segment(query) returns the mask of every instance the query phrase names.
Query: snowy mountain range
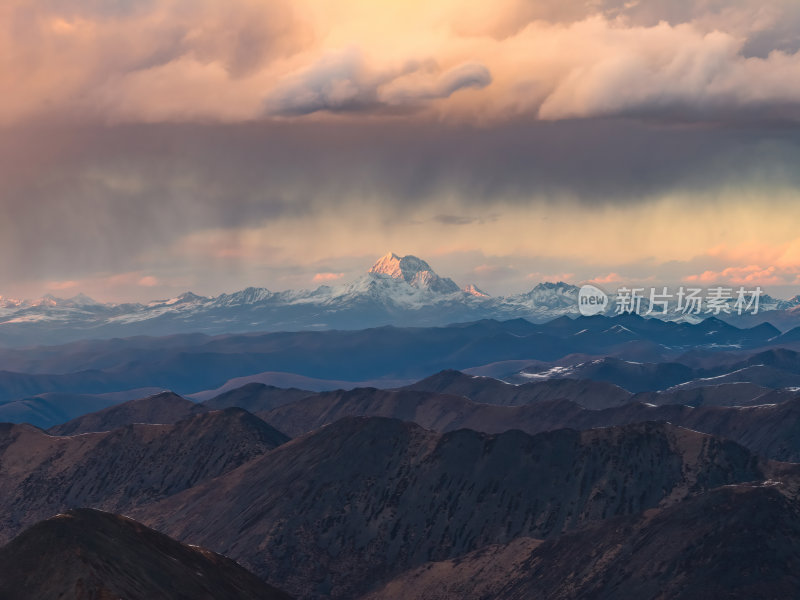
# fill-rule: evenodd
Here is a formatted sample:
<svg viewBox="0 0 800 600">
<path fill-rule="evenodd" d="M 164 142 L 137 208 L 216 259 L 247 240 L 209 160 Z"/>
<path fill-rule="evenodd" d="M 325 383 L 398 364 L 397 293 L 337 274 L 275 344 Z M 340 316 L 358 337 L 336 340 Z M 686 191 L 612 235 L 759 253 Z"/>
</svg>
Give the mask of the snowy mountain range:
<svg viewBox="0 0 800 600">
<path fill-rule="evenodd" d="M 514 295 L 493 297 L 472 284 L 461 289 L 452 279 L 439 276 L 423 259 L 389 253 L 382 257 L 363 275 L 351 282 L 336 286 L 323 285 L 313 290 L 292 290 L 273 292 L 265 288 L 249 287 L 235 293 L 206 297 L 187 292 L 174 298 L 149 302 L 114 304 L 97 302 L 81 294 L 68 299 L 46 296 L 35 301 L 16 300 L 0 297 L 0 345 L 49 344 L 88 338 L 203 332 L 211 334 L 285 330 L 354 329 L 386 325 L 407 326 L 432 326 L 490 318 L 499 319 L 523 318 L 533 322 L 543 322 L 564 315 L 577 315 L 578 287 L 564 282 L 538 284 L 528 292 Z M 781 319 L 796 319 L 800 298 L 783 301 L 764 296 L 761 301 L 761 311 L 781 312 Z M 612 296 L 608 311 L 613 313 L 614 301 Z M 698 317 L 682 317 L 699 321 Z"/>
</svg>

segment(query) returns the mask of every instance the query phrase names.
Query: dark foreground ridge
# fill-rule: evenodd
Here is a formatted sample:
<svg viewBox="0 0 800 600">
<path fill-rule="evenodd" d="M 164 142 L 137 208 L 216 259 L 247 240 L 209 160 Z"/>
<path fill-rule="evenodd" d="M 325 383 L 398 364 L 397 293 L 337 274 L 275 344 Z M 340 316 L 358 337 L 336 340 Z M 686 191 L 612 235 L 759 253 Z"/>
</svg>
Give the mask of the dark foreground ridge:
<svg viewBox="0 0 800 600">
<path fill-rule="evenodd" d="M 123 598 L 127 600 L 161 599 L 228 600 L 288 600 L 291 596 L 265 583 L 232 560 L 204 549 L 185 545 L 125 517 L 90 509 L 75 509 L 40 522 L 25 531 L 0 550 L 0 598 L 17 600 L 96 599 Z"/>
</svg>

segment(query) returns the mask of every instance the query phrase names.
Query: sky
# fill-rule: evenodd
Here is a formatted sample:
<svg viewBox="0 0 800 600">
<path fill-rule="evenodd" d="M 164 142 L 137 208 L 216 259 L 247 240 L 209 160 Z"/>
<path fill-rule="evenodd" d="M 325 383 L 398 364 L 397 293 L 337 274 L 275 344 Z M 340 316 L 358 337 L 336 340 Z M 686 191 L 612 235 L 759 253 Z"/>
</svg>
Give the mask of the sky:
<svg viewBox="0 0 800 600">
<path fill-rule="evenodd" d="M 190 290 L 207 296 L 255 285 L 275 290 L 351 281 L 386 252 L 417 255 L 461 285 L 473 283 L 495 295 L 526 291 L 540 281 L 595 282 L 604 285 L 759 285 L 784 298 L 800 290 L 800 27 L 800 4 L 795 0 L 385 0 L 4 0 L 0 6 L 0 155 L 0 295 L 6 297 L 71 296 L 81 292 L 104 301 L 146 301 Z"/>
</svg>

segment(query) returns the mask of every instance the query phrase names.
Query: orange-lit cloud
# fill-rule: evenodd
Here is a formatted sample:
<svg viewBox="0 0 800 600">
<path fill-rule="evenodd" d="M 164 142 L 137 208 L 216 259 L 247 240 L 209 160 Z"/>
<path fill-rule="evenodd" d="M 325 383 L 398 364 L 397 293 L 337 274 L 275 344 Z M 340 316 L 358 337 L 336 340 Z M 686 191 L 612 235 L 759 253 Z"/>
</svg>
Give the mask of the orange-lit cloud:
<svg viewBox="0 0 800 600">
<path fill-rule="evenodd" d="M 797 282 L 797 269 L 790 271 L 772 266 L 764 268 L 757 265 L 750 265 L 743 267 L 729 267 L 719 271 L 707 270 L 700 274 L 688 275 L 683 279 L 687 282 L 708 285 L 725 283 L 737 285 L 759 285 L 763 286 L 774 285 L 789 285 Z"/>
<path fill-rule="evenodd" d="M 138 285 L 146 287 L 154 287 L 160 284 L 158 278 L 148 275 L 144 276 L 137 281 Z"/>
<path fill-rule="evenodd" d="M 19 294 L 32 297 L 48 293 L 62 293 L 69 290 L 71 296 L 79 292 L 99 299 L 115 301 L 152 300 L 152 289 L 156 287 L 173 291 L 183 291 L 190 282 L 184 279 L 167 282 L 152 275 L 146 274 L 141 271 L 128 272 L 111 274 L 103 273 L 75 280 L 57 281 L 52 281 L 38 287 L 32 286 L 33 293 Z"/>
<path fill-rule="evenodd" d="M 47 285 L 50 289 L 58 291 L 72 289 L 78 287 L 79 282 L 72 280 L 68 280 L 64 281 L 57 281 L 51 282 Z"/>
<path fill-rule="evenodd" d="M 699 0 L 676 7 L 667 2 L 623 3 L 615 0 L 554 2 L 550 0 L 454 1 L 372 2 L 345 0 L 334 5 L 322 0 L 204 0 L 187 4 L 176 0 L 107 6 L 89 3 L 7 0 L 0 9 L 1 22 L 14 24 L 0 31 L 0 64 L 4 87 L 15 91 L 0 98 L 0 123 L 54 114 L 109 121 L 243 121 L 266 118 L 300 118 L 321 113 L 358 114 L 380 112 L 388 118 L 417 113 L 454 120 L 503 120 L 522 114 L 545 120 L 620 115 L 715 121 L 739 112 L 758 113 L 772 108 L 797 119 L 800 102 L 800 55 L 789 34 L 800 24 L 800 9 L 790 0 L 737 0 L 724 11 Z"/>
<path fill-rule="evenodd" d="M 316 273 L 312 280 L 318 283 L 334 281 L 344 278 L 344 273 Z"/>
<path fill-rule="evenodd" d="M 787 242 L 779 238 L 769 242 L 765 240 L 752 241 L 739 244 L 722 244 L 708 250 L 707 255 L 732 263 L 745 264 L 741 266 L 732 266 L 717 270 L 708 270 L 698 273 L 688 275 L 683 279 L 688 282 L 696 282 L 706 284 L 720 282 L 735 284 L 786 285 L 797 284 L 800 280 L 800 238 L 791 237 Z"/>
<path fill-rule="evenodd" d="M 544 273 L 534 272 L 526 275 L 527 279 L 539 282 L 565 282 L 569 283 L 573 281 L 575 277 L 575 273 L 564 272 L 562 273 Z"/>
<path fill-rule="evenodd" d="M 617 273 L 611 272 L 606 275 L 594 277 L 590 281 L 594 283 L 602 284 L 615 283 L 623 281 L 623 277 Z"/>
</svg>

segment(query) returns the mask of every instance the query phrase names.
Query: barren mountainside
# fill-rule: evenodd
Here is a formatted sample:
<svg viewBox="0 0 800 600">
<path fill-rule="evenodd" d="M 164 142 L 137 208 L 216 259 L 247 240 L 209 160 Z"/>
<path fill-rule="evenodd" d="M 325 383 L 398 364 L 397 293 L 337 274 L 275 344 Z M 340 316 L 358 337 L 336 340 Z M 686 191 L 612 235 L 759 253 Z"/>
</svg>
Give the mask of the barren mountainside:
<svg viewBox="0 0 800 600">
<path fill-rule="evenodd" d="M 429 561 L 452 558 L 490 544 L 507 543 L 517 537 L 550 538 L 594 520 L 634 514 L 720 485 L 765 479 L 774 468 L 736 444 L 664 424 L 642 424 L 581 432 L 564 430 L 531 436 L 515 430 L 492 436 L 464 429 L 439 435 L 409 423 L 380 418 L 344 419 L 290 442 L 232 472 L 134 512 L 138 519 L 179 539 L 209 547 L 241 561 L 247 568 L 303 598 L 349 598 L 368 591 L 372 582 L 384 580 Z"/>
<path fill-rule="evenodd" d="M 651 510 L 639 516 L 621 517 L 587 526 L 543 543 L 523 537 L 502 546 L 484 548 L 455 559 L 427 564 L 405 573 L 363 600 L 386 600 L 390 598 L 414 598 L 418 600 L 483 600 L 489 598 L 563 600 L 578 598 L 617 600 L 621 598 L 695 600 L 731 598 L 793 598 L 800 586 L 800 504 L 781 493 L 779 485 L 742 485 L 721 487 L 668 507 Z"/>
<path fill-rule="evenodd" d="M 403 388 L 405 390 L 431 392 L 463 396 L 475 402 L 504 406 L 512 406 L 528 404 L 539 401 L 567 398 L 586 408 L 600 409 L 623 404 L 630 400 L 631 394 L 618 386 L 605 382 L 576 379 L 562 378 L 513 385 L 494 378 L 473 376 L 454 370 L 446 370 Z"/>
<path fill-rule="evenodd" d="M 80 416 L 65 423 L 50 428 L 49 432 L 55 435 L 72 435 L 91 432 L 108 431 L 134 423 L 171 424 L 199 413 L 206 412 L 205 408 L 181 397 L 171 392 L 166 391 L 161 393 L 115 405 L 96 412 Z"/>
<path fill-rule="evenodd" d="M 365 416 L 393 417 L 415 422 L 426 428 L 444 432 L 464 428 L 490 433 L 498 433 L 512 429 L 518 429 L 532 434 L 564 428 L 585 429 L 631 424 L 647 421 L 661 421 L 734 440 L 765 458 L 787 461 L 800 461 L 800 397 L 794 392 L 770 394 L 775 400 L 789 399 L 779 403 L 750 406 L 707 406 L 693 407 L 680 404 L 653 405 L 640 402 L 634 402 L 601 410 L 589 410 L 567 399 L 541 400 L 523 405 L 505 406 L 477 403 L 460 396 L 402 390 L 394 391 L 360 388 L 353 390 L 320 393 L 259 414 L 263 419 L 292 436 L 298 436 L 344 417 Z"/>
<path fill-rule="evenodd" d="M 7 540 L 22 528 L 69 508 L 90 507 L 113 511 L 127 510 L 144 502 L 160 499 L 225 473 L 285 442 L 288 438 L 246 411 L 236 408 L 200 414 L 172 425 L 130 425 L 113 431 L 64 437 L 54 436 L 28 425 L 0 424 L 0 540 Z"/>
</svg>

